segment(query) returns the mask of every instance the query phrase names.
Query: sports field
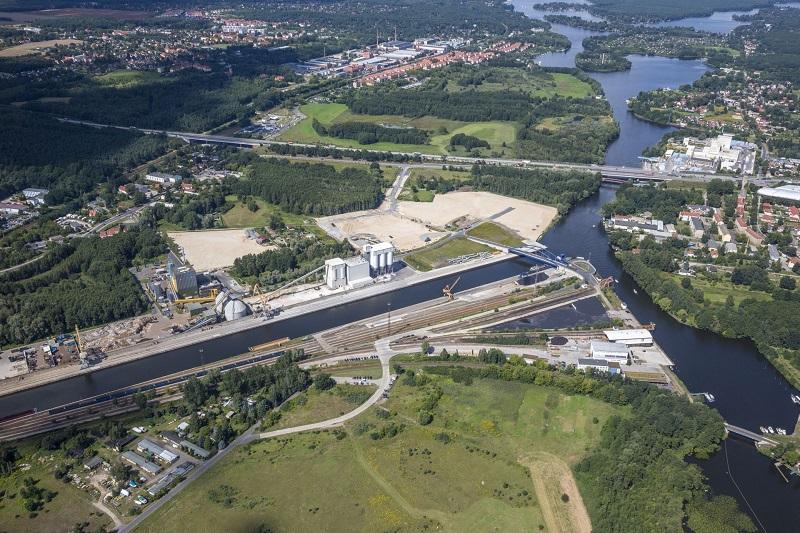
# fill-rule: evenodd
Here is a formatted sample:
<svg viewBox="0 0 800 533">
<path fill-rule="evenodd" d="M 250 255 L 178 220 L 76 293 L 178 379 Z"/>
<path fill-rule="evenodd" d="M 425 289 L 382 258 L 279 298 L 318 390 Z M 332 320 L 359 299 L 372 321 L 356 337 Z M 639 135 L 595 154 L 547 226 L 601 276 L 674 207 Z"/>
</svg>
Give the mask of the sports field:
<svg viewBox="0 0 800 533">
<path fill-rule="evenodd" d="M 280 136 L 280 140 L 302 143 L 319 143 L 354 148 L 362 148 L 385 151 L 416 152 L 431 154 L 446 154 L 450 138 L 458 132 L 478 137 L 488 142 L 494 151 L 502 151 L 504 142 L 508 148 L 515 142 L 516 136 L 515 124 L 506 122 L 488 122 L 470 123 L 431 117 L 412 118 L 392 115 L 363 115 L 351 113 L 345 104 L 331 103 L 312 103 L 301 106 L 300 110 L 307 118 L 303 120 Z M 430 144 L 420 145 L 412 145 L 381 142 L 367 145 L 363 145 L 352 139 L 344 139 L 327 136 L 321 136 L 312 128 L 314 118 L 324 125 L 337 123 L 358 121 L 378 124 L 413 127 L 434 132 L 442 128 L 447 130 L 447 134 L 433 135 Z"/>
<path fill-rule="evenodd" d="M 513 382 L 477 380 L 470 385 L 456 384 L 446 377 L 432 376 L 429 383 L 412 387 L 399 378 L 380 418 L 374 408 L 348 423 L 341 432 L 323 431 L 258 442 L 234 451 L 151 517 L 137 530 L 142 532 L 291 530 L 298 531 L 399 531 L 427 529 L 459 532 L 482 531 L 536 531 L 589 532 L 590 522 L 570 469 L 600 438 L 600 428 L 609 416 L 625 410 L 583 396 L 569 396 L 548 388 Z M 443 393 L 433 409 L 433 422 L 426 426 L 418 422 L 420 406 L 438 389 Z"/>
</svg>

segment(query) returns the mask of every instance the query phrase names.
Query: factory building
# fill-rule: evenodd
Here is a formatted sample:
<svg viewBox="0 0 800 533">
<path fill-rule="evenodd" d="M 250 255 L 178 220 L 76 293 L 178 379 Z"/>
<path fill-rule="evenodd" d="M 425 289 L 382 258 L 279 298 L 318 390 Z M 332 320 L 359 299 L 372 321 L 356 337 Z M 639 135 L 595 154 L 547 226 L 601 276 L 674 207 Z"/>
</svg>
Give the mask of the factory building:
<svg viewBox="0 0 800 533">
<path fill-rule="evenodd" d="M 198 291 L 197 276 L 195 271 L 190 267 L 184 265 L 170 252 L 167 262 L 167 272 L 170 285 L 175 294 L 182 297 L 187 296 L 196 295 Z"/>
<path fill-rule="evenodd" d="M 610 343 L 620 343 L 629 346 L 653 346 L 653 337 L 649 330 L 642 329 L 630 329 L 626 330 L 607 330 L 603 332 Z"/>
<path fill-rule="evenodd" d="M 591 341 L 591 355 L 593 359 L 603 360 L 616 362 L 621 364 L 625 364 L 628 362 L 629 354 L 629 349 L 627 345 L 615 342 Z"/>
<path fill-rule="evenodd" d="M 373 276 L 390 273 L 392 272 L 394 246 L 390 243 L 384 242 L 383 243 L 366 245 L 364 248 L 364 257 L 369 259 L 370 273 Z"/>
<path fill-rule="evenodd" d="M 380 275 L 393 273 L 394 247 L 389 243 L 374 244 L 364 246 L 363 255 L 345 259 L 333 258 L 325 261 L 325 273 L 326 285 L 331 289 L 337 289 L 343 287 L 348 287 L 352 288 L 362 286 L 370 283 L 372 279 Z"/>
</svg>

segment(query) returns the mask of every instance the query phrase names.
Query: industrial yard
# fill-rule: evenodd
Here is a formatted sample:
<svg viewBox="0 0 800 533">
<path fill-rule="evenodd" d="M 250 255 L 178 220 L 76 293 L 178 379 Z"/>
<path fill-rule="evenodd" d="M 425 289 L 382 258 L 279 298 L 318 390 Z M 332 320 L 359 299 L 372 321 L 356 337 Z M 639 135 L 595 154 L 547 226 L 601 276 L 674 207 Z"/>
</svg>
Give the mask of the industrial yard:
<svg viewBox="0 0 800 533">
<path fill-rule="evenodd" d="M 231 230 L 214 230 L 183 232 L 169 232 L 168 236 L 182 249 L 186 260 L 198 271 L 212 271 L 233 265 L 234 260 L 248 254 L 256 254 L 275 247 L 259 245 L 256 240 L 249 237 L 244 230 L 235 229 Z"/>
</svg>

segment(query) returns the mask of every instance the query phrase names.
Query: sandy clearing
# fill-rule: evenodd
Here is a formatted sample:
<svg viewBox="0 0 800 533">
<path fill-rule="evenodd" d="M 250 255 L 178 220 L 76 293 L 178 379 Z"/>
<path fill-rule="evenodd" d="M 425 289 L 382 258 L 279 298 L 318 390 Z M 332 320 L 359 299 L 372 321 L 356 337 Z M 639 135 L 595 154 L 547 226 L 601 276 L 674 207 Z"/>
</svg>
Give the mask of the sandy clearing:
<svg viewBox="0 0 800 533">
<path fill-rule="evenodd" d="M 182 248 L 188 262 L 198 271 L 214 270 L 232 265 L 235 259 L 248 254 L 256 254 L 271 249 L 271 247 L 259 245 L 253 239 L 248 239 L 243 228 L 233 230 L 215 230 L 184 232 L 169 232 L 168 235 Z"/>
<path fill-rule="evenodd" d="M 534 486 L 535 493 L 541 509 L 548 531 L 552 533 L 592 533 L 591 521 L 569 466 L 558 457 L 548 453 L 538 452 L 524 458 L 521 458 L 519 462 L 530 470 Z M 561 500 L 561 494 L 567 494 L 570 498 L 566 503 Z"/>
<path fill-rule="evenodd" d="M 447 235 L 426 226 L 423 222 L 382 210 L 369 210 L 338 215 L 317 219 L 317 223 L 329 234 L 339 239 L 356 237 L 360 236 L 371 237 L 380 241 L 391 242 L 399 251 L 405 251 L 421 247 L 425 244 L 425 237 L 430 238 L 430 242 L 434 242 Z"/>
<path fill-rule="evenodd" d="M 17 57 L 39 53 L 48 48 L 58 45 L 62 45 L 81 44 L 83 41 L 72 39 L 60 39 L 56 40 L 52 40 L 27 43 L 7 48 L 0 50 L 0 57 Z"/>
<path fill-rule="evenodd" d="M 419 219 L 438 227 L 443 227 L 455 220 L 464 216 L 473 221 L 489 218 L 510 208 L 510 211 L 494 219 L 496 221 L 516 232 L 524 239 L 534 241 L 538 239 L 557 215 L 556 208 L 485 192 L 452 192 L 447 194 L 437 194 L 431 203 L 401 201 L 398 205 L 399 212 L 412 218 Z"/>
</svg>

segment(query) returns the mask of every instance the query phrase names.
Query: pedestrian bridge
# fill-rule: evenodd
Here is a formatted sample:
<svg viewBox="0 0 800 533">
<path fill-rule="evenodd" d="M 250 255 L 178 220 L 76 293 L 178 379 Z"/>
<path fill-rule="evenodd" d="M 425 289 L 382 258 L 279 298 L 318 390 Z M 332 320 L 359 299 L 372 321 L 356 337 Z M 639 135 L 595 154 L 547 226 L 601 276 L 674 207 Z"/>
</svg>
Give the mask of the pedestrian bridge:
<svg viewBox="0 0 800 533">
<path fill-rule="evenodd" d="M 756 442 L 757 443 L 763 443 L 773 445 L 778 445 L 779 442 L 771 438 L 761 434 L 730 424 L 726 422 L 724 425 L 726 432 L 735 434 L 747 438 Z"/>
</svg>

